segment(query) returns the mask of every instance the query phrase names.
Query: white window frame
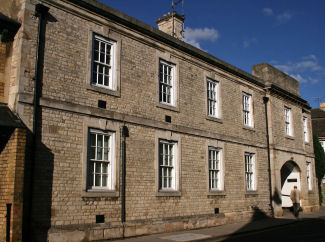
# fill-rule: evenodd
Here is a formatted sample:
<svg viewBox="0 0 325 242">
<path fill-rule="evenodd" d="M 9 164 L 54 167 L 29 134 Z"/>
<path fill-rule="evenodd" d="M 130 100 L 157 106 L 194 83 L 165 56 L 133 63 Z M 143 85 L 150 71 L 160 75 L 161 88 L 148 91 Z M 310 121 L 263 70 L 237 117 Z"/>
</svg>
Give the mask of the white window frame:
<svg viewBox="0 0 325 242">
<path fill-rule="evenodd" d="M 243 124 L 246 126 L 252 127 L 253 126 L 252 105 L 252 95 L 247 93 L 243 92 L 242 97 L 242 102 L 243 120 Z"/>
<path fill-rule="evenodd" d="M 291 108 L 285 106 L 284 109 L 285 126 L 285 132 L 287 136 L 292 136 L 292 130 L 291 113 Z"/>
<path fill-rule="evenodd" d="M 306 169 L 307 175 L 306 173 L 307 179 L 307 186 L 309 191 L 313 190 L 312 189 L 312 184 L 311 169 L 311 162 L 307 162 L 306 165 Z"/>
<path fill-rule="evenodd" d="M 219 83 L 218 81 L 207 78 L 207 82 L 206 80 L 207 86 L 207 110 L 208 116 L 216 118 L 219 118 Z"/>
<path fill-rule="evenodd" d="M 165 104 L 168 105 L 175 106 L 175 73 L 176 65 L 161 59 L 159 61 L 158 79 L 159 77 L 159 103 Z"/>
<path fill-rule="evenodd" d="M 255 154 L 253 153 L 245 152 L 244 156 L 245 168 L 245 178 L 246 190 L 249 191 L 255 191 L 256 189 L 256 179 L 255 160 Z"/>
<path fill-rule="evenodd" d="M 223 172 L 222 153 L 222 148 L 208 147 L 208 152 L 209 172 L 209 190 L 212 191 L 222 191 L 223 189 Z"/>
<path fill-rule="evenodd" d="M 320 140 L 320 143 L 322 147 L 324 150 L 325 153 L 325 140 L 323 141 L 324 140 Z"/>
<path fill-rule="evenodd" d="M 116 161 L 115 160 L 115 133 L 113 132 L 105 131 L 97 129 L 90 128 L 88 134 L 89 136 L 88 141 L 87 176 L 87 190 L 99 191 L 102 190 L 114 190 L 114 184 L 115 174 L 114 170 Z M 96 185 L 96 175 L 100 177 L 100 181 L 99 185 Z M 99 141 L 98 137 L 101 136 L 102 138 L 102 146 L 99 146 L 98 141 Z M 105 143 L 104 140 L 106 136 L 108 138 L 107 147 L 104 146 Z M 95 143 L 92 143 L 91 135 L 95 135 Z M 100 171 L 96 171 L 96 166 L 100 164 Z M 107 158 L 104 157 L 105 147 L 107 150 Z M 107 164 L 107 169 L 105 173 L 103 169 L 105 164 Z M 94 156 L 92 156 L 91 148 L 94 148 Z M 100 158 L 98 157 L 99 151 L 100 149 L 102 153 Z M 105 180 L 105 174 L 106 176 L 106 183 Z"/>
<path fill-rule="evenodd" d="M 115 68 L 116 46 L 116 42 L 112 40 L 103 37 L 99 35 L 93 34 L 93 44 L 92 69 L 92 73 L 91 84 L 95 86 L 112 90 L 116 90 L 116 80 L 115 82 L 116 77 Z M 100 55 L 103 45 L 104 47 L 103 55 Z M 96 47 L 98 44 L 98 54 L 96 54 Z M 110 47 L 109 54 L 108 51 L 108 47 Z M 105 73 L 106 69 L 108 71 Z M 107 78 L 105 81 L 105 76 Z M 104 56 L 104 58 L 100 57 Z"/>
<path fill-rule="evenodd" d="M 303 117 L 303 127 L 304 137 L 304 141 L 307 142 L 309 141 L 308 130 L 308 118 L 304 116 Z"/>
<path fill-rule="evenodd" d="M 178 146 L 176 141 L 172 141 L 161 139 L 159 139 L 158 146 L 158 160 L 159 164 L 158 165 L 158 175 L 159 191 L 176 191 L 177 189 L 177 182 L 178 178 L 177 175 L 178 157 L 177 152 Z"/>
</svg>

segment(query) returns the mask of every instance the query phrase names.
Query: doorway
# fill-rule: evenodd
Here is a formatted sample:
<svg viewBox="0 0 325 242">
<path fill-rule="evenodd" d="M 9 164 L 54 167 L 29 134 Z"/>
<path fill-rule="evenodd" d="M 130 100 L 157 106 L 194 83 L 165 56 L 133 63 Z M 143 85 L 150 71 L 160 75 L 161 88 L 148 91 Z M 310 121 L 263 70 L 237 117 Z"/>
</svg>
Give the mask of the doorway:
<svg viewBox="0 0 325 242">
<path fill-rule="evenodd" d="M 295 185 L 300 191 L 300 170 L 298 166 L 295 162 L 291 161 L 288 161 L 282 166 L 281 171 L 281 187 L 282 203 L 282 207 L 292 207 L 292 202 L 290 198 L 290 193 L 292 189 L 293 189 Z"/>
</svg>

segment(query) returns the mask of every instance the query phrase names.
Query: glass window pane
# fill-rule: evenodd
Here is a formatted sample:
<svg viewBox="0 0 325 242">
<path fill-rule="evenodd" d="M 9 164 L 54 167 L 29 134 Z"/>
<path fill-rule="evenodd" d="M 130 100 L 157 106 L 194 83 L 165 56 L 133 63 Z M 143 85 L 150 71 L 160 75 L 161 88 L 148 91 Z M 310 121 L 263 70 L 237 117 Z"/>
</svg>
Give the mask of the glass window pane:
<svg viewBox="0 0 325 242">
<path fill-rule="evenodd" d="M 97 61 L 99 60 L 99 55 L 98 51 L 95 50 L 94 53 L 94 60 Z"/>
<path fill-rule="evenodd" d="M 102 178 L 102 186 L 105 187 L 107 186 L 107 180 L 108 176 L 107 175 L 103 175 Z"/>
<path fill-rule="evenodd" d="M 95 146 L 96 144 L 96 135 L 92 133 L 90 135 L 90 144 L 91 146 Z"/>
<path fill-rule="evenodd" d="M 111 60 L 111 56 L 109 52 L 107 53 L 106 54 L 106 64 L 110 65 L 111 63 L 110 58 Z"/>
<path fill-rule="evenodd" d="M 99 73 L 98 75 L 98 79 L 97 83 L 101 85 L 103 85 L 103 75 Z"/>
<path fill-rule="evenodd" d="M 110 85 L 108 83 L 109 77 L 106 75 L 102 76 L 104 77 L 104 81 L 103 85 L 106 86 Z"/>
<path fill-rule="evenodd" d="M 98 147 L 97 150 L 97 160 L 102 160 L 103 159 L 102 148 Z"/>
<path fill-rule="evenodd" d="M 97 147 L 103 147 L 103 135 L 97 135 Z"/>
<path fill-rule="evenodd" d="M 95 176 L 95 186 L 100 186 L 100 176 L 101 175 L 97 174 Z"/>
<path fill-rule="evenodd" d="M 91 159 L 95 159 L 95 147 L 90 147 L 89 150 L 89 158 Z"/>
<path fill-rule="evenodd" d="M 102 160 L 108 161 L 108 149 L 106 148 L 104 148 L 104 159 Z"/>
<path fill-rule="evenodd" d="M 107 136 L 104 136 L 104 148 L 108 148 L 109 145 L 108 141 L 109 143 L 109 136 L 105 135 Z"/>
<path fill-rule="evenodd" d="M 106 162 L 102 164 L 102 174 L 108 174 L 108 162 L 107 164 Z"/>
<path fill-rule="evenodd" d="M 163 168 L 163 177 L 167 177 L 167 168 Z"/>
<path fill-rule="evenodd" d="M 101 173 L 101 163 L 99 162 L 95 162 L 95 172 L 97 173 Z"/>
</svg>

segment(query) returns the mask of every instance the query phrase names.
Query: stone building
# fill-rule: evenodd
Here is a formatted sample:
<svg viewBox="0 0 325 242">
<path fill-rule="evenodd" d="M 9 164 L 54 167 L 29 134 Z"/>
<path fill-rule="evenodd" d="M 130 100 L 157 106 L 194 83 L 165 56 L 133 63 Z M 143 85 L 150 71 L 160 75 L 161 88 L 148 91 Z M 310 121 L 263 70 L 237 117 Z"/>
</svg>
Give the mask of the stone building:
<svg viewBox="0 0 325 242">
<path fill-rule="evenodd" d="M 320 107 L 311 110 L 312 125 L 312 129 L 313 133 L 317 135 L 322 146 L 325 152 L 325 103 L 320 103 Z"/>
<path fill-rule="evenodd" d="M 292 206 L 286 194 L 295 183 L 303 193 L 302 205 L 305 212 L 318 209 L 309 103 L 300 98 L 298 82 L 275 68 L 265 63 L 254 66 L 251 75 L 184 42 L 180 33 L 183 17 L 177 14 L 167 15 L 157 21 L 161 30 L 156 29 L 94 0 L 18 0 L 4 2 L 0 7 L 5 24 L 1 26 L 1 59 L 0 72 L 1 118 L 1 143 L 0 166 L 0 240 L 20 241 L 31 237 L 34 241 L 86 241 L 124 237 L 169 231 L 206 227 L 247 220 L 262 214 L 282 216 L 282 207 Z M 165 27 L 173 23 L 175 28 Z"/>
<path fill-rule="evenodd" d="M 318 136 L 320 143 L 324 150 L 325 153 L 325 103 L 320 103 L 320 107 L 311 110 L 312 128 L 313 134 L 315 134 Z M 325 175 L 322 180 L 321 189 L 322 189 L 323 201 L 323 205 L 325 205 Z"/>
</svg>

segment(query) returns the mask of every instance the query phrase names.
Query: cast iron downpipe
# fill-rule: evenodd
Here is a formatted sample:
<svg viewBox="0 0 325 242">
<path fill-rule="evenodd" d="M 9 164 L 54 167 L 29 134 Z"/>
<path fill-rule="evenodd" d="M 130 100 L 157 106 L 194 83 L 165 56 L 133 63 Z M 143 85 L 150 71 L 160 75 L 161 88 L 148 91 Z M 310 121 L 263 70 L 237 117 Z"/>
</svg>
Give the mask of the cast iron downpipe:
<svg viewBox="0 0 325 242">
<path fill-rule="evenodd" d="M 31 156 L 30 179 L 30 192 L 29 205 L 28 203 L 29 209 L 29 226 L 32 226 L 32 210 L 33 198 L 34 176 L 34 169 L 36 161 L 36 148 L 38 128 L 39 124 L 38 115 L 40 111 L 39 107 L 39 103 L 41 94 L 42 82 L 42 72 L 44 60 L 45 33 L 46 24 L 46 20 L 49 8 L 41 4 L 35 4 L 35 16 L 39 18 L 38 25 L 37 45 L 36 54 L 35 68 L 34 85 L 34 89 L 33 112 L 33 133 L 31 151 Z M 31 228 L 28 231 L 29 234 L 31 232 Z"/>
<path fill-rule="evenodd" d="M 122 134 L 123 138 L 122 145 L 122 184 L 121 205 L 121 221 L 123 225 L 123 238 L 124 236 L 124 226 L 126 219 L 125 199 L 126 181 L 126 137 L 129 137 L 129 131 L 127 127 L 127 126 L 124 125 L 122 128 Z"/>
<path fill-rule="evenodd" d="M 7 211 L 6 216 L 6 242 L 10 242 L 10 226 L 11 226 L 10 222 L 11 218 L 11 210 L 12 204 L 6 204 Z"/>
<path fill-rule="evenodd" d="M 269 132 L 268 115 L 268 110 L 267 106 L 269 99 L 268 97 L 264 96 L 263 99 L 265 106 L 266 125 L 267 142 L 267 146 L 268 162 L 269 182 L 270 198 L 270 200 L 271 216 L 274 217 L 273 199 L 272 196 L 272 185 L 271 180 L 272 182 L 271 175 L 271 166 L 270 149 Z"/>
</svg>

